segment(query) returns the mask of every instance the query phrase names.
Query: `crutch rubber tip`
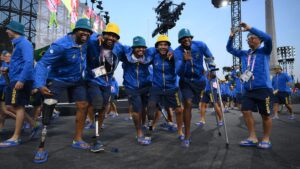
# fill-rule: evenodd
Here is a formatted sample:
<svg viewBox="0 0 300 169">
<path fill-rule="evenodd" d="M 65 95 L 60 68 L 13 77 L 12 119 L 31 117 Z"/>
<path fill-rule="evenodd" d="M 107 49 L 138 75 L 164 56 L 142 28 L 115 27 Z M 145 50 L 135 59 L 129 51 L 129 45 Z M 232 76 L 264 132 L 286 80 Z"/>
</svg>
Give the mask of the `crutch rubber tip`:
<svg viewBox="0 0 300 169">
<path fill-rule="evenodd" d="M 229 143 L 226 143 L 226 149 L 230 148 L 229 147 Z"/>
</svg>

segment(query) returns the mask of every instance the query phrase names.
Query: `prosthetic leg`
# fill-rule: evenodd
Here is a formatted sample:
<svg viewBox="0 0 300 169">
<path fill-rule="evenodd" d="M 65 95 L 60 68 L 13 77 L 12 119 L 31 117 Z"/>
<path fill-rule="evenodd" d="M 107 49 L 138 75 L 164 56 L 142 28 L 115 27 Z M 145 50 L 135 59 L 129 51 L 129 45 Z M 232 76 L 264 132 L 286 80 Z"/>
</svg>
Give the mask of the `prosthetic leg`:
<svg viewBox="0 0 300 169">
<path fill-rule="evenodd" d="M 224 128 L 226 143 L 226 148 L 230 147 L 229 146 L 229 141 L 228 137 L 227 128 L 225 117 L 224 110 L 224 106 L 222 102 L 221 93 L 219 84 L 217 76 L 216 75 L 217 90 L 219 98 L 219 103 L 220 101 L 221 110 L 224 124 Z M 209 72 L 214 73 L 220 69 L 214 67 L 216 66 L 213 61 L 215 60 L 212 58 L 204 58 L 207 69 Z M 214 102 L 216 101 L 214 100 L 213 99 L 214 105 L 215 107 L 215 104 L 218 104 Z M 219 135 L 221 135 L 220 131 L 219 130 Z M 217 119 L 217 115 L 216 113 L 216 117 Z M 213 92 L 213 90 L 210 91 Z M 212 89 L 212 86 L 211 87 Z"/>
<path fill-rule="evenodd" d="M 104 151 L 104 146 L 100 140 L 99 133 L 99 127 L 98 123 L 99 113 L 97 113 L 101 111 L 98 111 L 100 110 L 96 111 L 95 116 L 95 132 L 94 141 L 93 146 L 92 144 L 90 151 L 91 149 L 91 152 L 97 153 L 101 151 Z"/>
<path fill-rule="evenodd" d="M 42 117 L 42 121 L 43 127 L 41 135 L 41 141 L 38 148 L 40 149 L 36 152 L 34 160 L 35 163 L 43 163 L 47 161 L 48 155 L 47 151 L 45 149 L 44 151 L 46 137 L 47 133 L 47 126 L 50 125 L 51 118 L 53 113 L 53 111 L 57 103 L 57 100 L 53 99 L 45 99 L 43 105 Z"/>
</svg>

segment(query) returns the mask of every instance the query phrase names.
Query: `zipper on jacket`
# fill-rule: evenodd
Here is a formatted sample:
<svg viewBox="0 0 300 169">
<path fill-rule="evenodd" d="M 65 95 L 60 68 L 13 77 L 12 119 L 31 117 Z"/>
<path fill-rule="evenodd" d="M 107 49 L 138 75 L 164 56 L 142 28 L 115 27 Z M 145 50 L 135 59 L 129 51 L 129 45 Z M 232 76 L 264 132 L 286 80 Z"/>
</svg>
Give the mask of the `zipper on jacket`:
<svg viewBox="0 0 300 169">
<path fill-rule="evenodd" d="M 162 69 L 163 75 L 162 73 L 163 79 L 164 90 L 165 92 L 165 78 L 164 67 L 164 63 L 165 59 L 163 59 Z"/>
<path fill-rule="evenodd" d="M 80 50 L 80 60 L 81 58 L 80 63 L 80 72 L 82 72 L 82 59 L 83 61 L 82 52 L 82 46 L 81 45 L 79 46 Z"/>
<path fill-rule="evenodd" d="M 192 77 L 191 80 L 193 80 L 194 72 L 194 65 L 193 60 L 191 60 L 191 64 L 192 68 L 191 66 Z"/>
<path fill-rule="evenodd" d="M 137 62 L 136 70 L 137 80 L 137 86 L 139 89 L 139 62 Z"/>
</svg>

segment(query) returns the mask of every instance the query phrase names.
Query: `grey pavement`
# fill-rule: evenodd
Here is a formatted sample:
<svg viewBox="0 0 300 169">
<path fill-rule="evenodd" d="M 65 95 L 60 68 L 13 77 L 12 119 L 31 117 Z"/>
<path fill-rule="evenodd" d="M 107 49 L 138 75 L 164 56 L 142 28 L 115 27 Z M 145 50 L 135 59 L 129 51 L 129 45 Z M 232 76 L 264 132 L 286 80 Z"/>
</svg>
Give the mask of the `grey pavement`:
<svg viewBox="0 0 300 169">
<path fill-rule="evenodd" d="M 192 142 L 190 148 L 186 149 L 181 147 L 176 133 L 171 133 L 160 129 L 154 134 L 153 143 L 148 146 L 137 145 L 135 138 L 135 132 L 132 121 L 125 121 L 126 114 L 120 114 L 116 119 L 109 118 L 105 120 L 106 127 L 101 134 L 102 140 L 106 146 L 106 151 L 96 154 L 87 151 L 75 149 L 71 147 L 72 138 L 74 133 L 74 124 L 75 120 L 74 116 L 62 116 L 50 126 L 46 143 L 46 147 L 49 152 L 49 157 L 48 162 L 41 164 L 34 164 L 32 161 L 35 151 L 39 143 L 39 139 L 27 141 L 28 133 L 22 133 L 23 144 L 17 147 L 4 149 L 0 149 L 0 169 L 92 169 L 97 168 L 106 169 L 215 169 L 300 169 L 300 105 L 294 105 L 297 119 L 292 121 L 287 119 L 287 113 L 281 113 L 279 121 L 274 119 L 271 140 L 274 147 L 270 150 L 262 150 L 255 148 L 243 148 L 238 145 L 239 141 L 247 137 L 247 130 L 239 111 L 233 110 L 225 114 L 227 125 L 230 144 L 228 150 L 225 145 L 224 128 L 220 128 L 222 136 L 218 136 L 218 129 L 216 125 L 215 117 L 209 108 L 207 114 L 207 124 L 203 127 L 197 127 L 194 123 L 199 119 L 198 110 L 193 109 Z M 6 124 L 7 131 L 1 134 L 1 141 L 6 139 L 13 133 L 13 120 L 8 120 Z M 260 139 L 262 135 L 262 125 L 260 116 L 254 112 L 256 123 L 257 134 Z M 84 139 L 89 142 L 92 142 L 93 130 L 85 130 L 84 135 Z M 119 152 L 112 152 L 109 150 L 118 148 Z M 159 123 L 163 122 L 162 118 Z"/>
</svg>

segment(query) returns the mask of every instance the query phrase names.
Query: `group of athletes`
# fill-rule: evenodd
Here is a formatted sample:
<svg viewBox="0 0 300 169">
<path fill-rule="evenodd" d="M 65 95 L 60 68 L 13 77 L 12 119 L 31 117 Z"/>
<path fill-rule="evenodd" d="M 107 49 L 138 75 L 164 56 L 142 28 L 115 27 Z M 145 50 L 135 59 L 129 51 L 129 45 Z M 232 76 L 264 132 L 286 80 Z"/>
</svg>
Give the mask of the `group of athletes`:
<svg viewBox="0 0 300 169">
<path fill-rule="evenodd" d="M 111 89 L 114 72 L 121 61 L 123 72 L 123 84 L 125 88 L 132 114 L 134 125 L 136 129 L 136 139 L 138 144 L 145 145 L 151 144 L 152 131 L 155 130 L 158 115 L 160 111 L 171 110 L 176 113 L 176 128 L 178 135 L 178 139 L 183 147 L 188 148 L 191 143 L 191 124 L 193 103 L 200 103 L 201 118 L 197 125 L 205 125 L 205 109 L 209 102 L 215 102 L 214 107 L 217 114 L 217 126 L 224 126 L 221 104 L 217 99 L 217 79 L 215 71 L 208 71 L 215 69 L 214 58 L 206 44 L 201 41 L 194 41 L 192 35 L 188 29 L 181 29 L 178 34 L 178 47 L 173 49 L 167 35 L 159 35 L 153 47 L 147 46 L 144 38 L 140 36 L 134 36 L 132 46 L 127 46 L 120 43 L 120 31 L 118 25 L 109 22 L 101 34 L 92 31 L 89 19 L 79 19 L 76 23 L 74 30 L 70 33 L 52 43 L 49 48 L 38 62 L 34 64 L 32 44 L 24 36 L 24 25 L 12 20 L 6 27 L 7 36 L 12 40 L 13 49 L 10 61 L 2 61 L 2 75 L 5 80 L 6 89 L 4 93 L 5 109 L 4 114 L 9 114 L 16 119 L 14 135 L 0 144 L 0 149 L 19 145 L 22 126 L 25 119 L 32 125 L 32 135 L 36 134 L 38 129 L 42 129 L 40 143 L 34 158 L 34 163 L 42 163 L 48 160 L 48 153 L 45 148 L 45 143 L 47 132 L 55 106 L 61 101 L 64 94 L 68 94 L 70 102 L 75 102 L 76 107 L 75 134 L 71 147 L 96 152 L 103 150 L 104 145 L 99 139 L 96 145 L 91 145 L 84 141 L 82 136 L 86 118 L 88 113 L 93 113 L 97 114 L 96 136 L 103 123 L 107 106 L 111 100 Z M 223 81 L 220 85 L 223 93 L 227 90 L 235 92 L 235 96 L 239 104 L 249 131 L 249 137 L 240 142 L 240 146 L 254 146 L 265 149 L 271 148 L 270 136 L 272 123 L 271 112 L 273 94 L 280 96 L 277 103 L 282 103 L 282 97 L 287 95 L 280 90 L 286 83 L 279 80 L 286 77 L 280 74 L 280 67 L 273 86 L 270 77 L 270 69 L 269 62 L 272 49 L 272 41 L 269 35 L 244 23 L 240 23 L 241 31 L 249 31 L 247 39 L 250 50 L 239 50 L 233 48 L 233 38 L 236 31 L 231 31 L 227 45 L 227 51 L 241 60 L 241 70 L 234 70 L 231 76 L 232 89 L 226 89 L 229 85 Z M 42 108 L 42 126 L 34 121 L 25 111 L 25 105 L 29 105 L 30 97 L 32 91 L 41 93 L 43 97 Z M 257 108 L 263 120 L 263 138 L 259 142 L 255 133 L 252 113 Z M 143 125 L 147 126 L 147 133 L 142 130 Z M 207 66 L 205 72 L 204 60 Z M 146 115 L 148 120 L 146 125 L 145 119 Z"/>
</svg>

